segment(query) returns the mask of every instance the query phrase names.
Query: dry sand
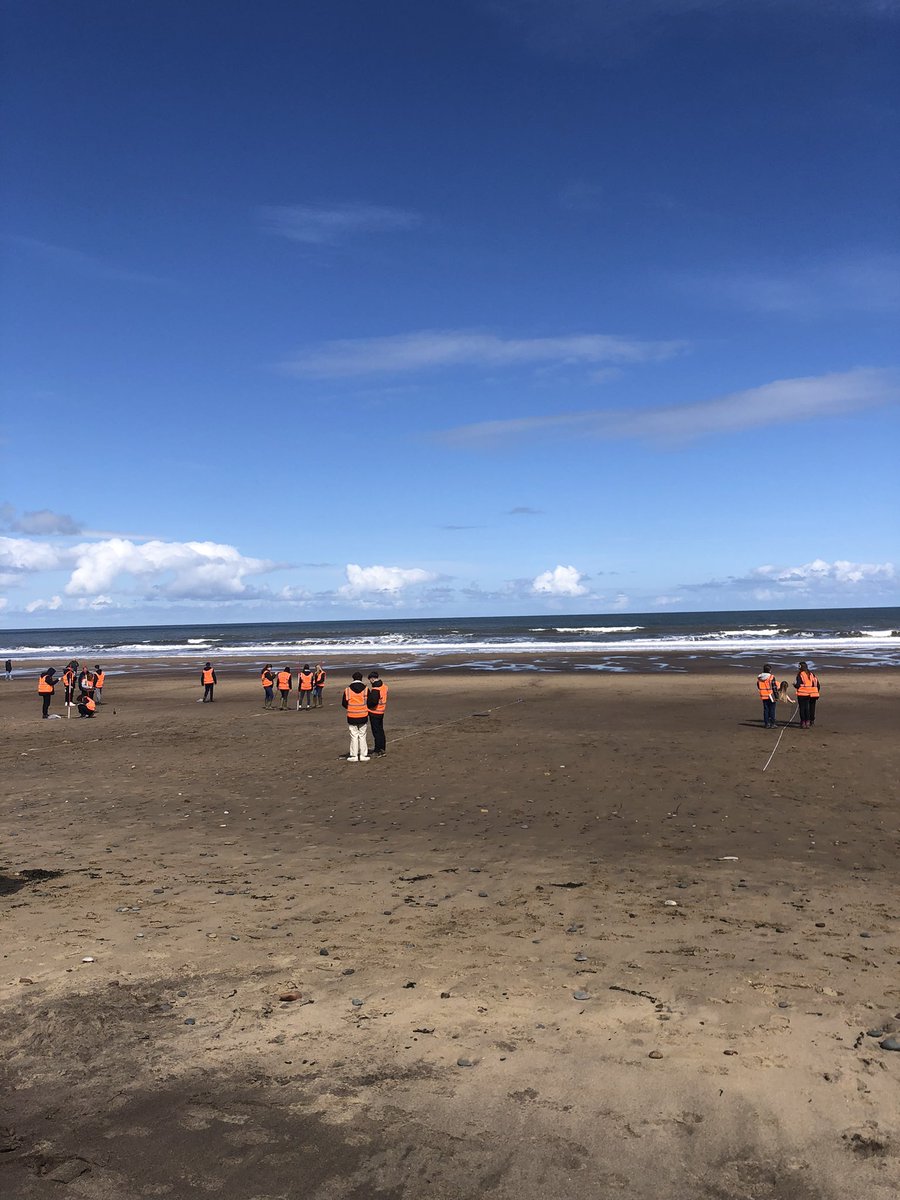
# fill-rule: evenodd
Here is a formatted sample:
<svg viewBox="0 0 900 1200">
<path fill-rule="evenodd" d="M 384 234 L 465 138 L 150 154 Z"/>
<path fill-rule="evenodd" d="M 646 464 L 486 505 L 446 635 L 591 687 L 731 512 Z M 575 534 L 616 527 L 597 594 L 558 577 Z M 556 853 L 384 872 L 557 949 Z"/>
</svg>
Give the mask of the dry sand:
<svg viewBox="0 0 900 1200">
<path fill-rule="evenodd" d="M 401 675 L 392 680 L 388 756 L 363 765 L 344 762 L 347 738 L 334 677 L 322 711 L 262 713 L 260 689 L 246 677 L 222 682 L 215 705 L 198 705 L 194 671 L 111 680 L 97 719 L 41 722 L 34 680 L 0 684 L 5 743 L 0 910 L 0 1195 L 6 1200 L 219 1196 L 235 1200 L 411 1200 L 415 1198 L 709 1200 L 894 1200 L 900 1181 L 900 1054 L 882 1049 L 876 1031 L 900 1031 L 896 674 L 842 671 L 829 677 L 814 730 L 787 729 L 769 771 L 761 770 L 780 734 L 761 729 L 752 675 Z"/>
</svg>

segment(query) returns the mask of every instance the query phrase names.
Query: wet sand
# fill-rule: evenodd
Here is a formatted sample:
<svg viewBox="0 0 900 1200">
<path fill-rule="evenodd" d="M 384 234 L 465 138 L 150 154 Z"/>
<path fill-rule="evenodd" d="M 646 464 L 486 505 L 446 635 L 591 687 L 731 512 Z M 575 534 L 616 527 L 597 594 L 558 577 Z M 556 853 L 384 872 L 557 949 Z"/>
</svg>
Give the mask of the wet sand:
<svg viewBox="0 0 900 1200">
<path fill-rule="evenodd" d="M 769 770 L 761 770 L 780 735 L 761 728 L 752 674 L 398 675 L 391 690 L 386 758 L 352 765 L 334 675 L 322 711 L 262 713 L 261 692 L 249 676 L 222 682 L 214 706 L 198 704 L 194 671 L 175 668 L 152 677 L 109 677 L 105 704 L 96 720 L 41 721 L 33 680 L 0 681 L 5 786 L 0 808 L 0 1194 L 7 1200 L 215 1195 L 240 1200 L 411 1198 L 711 1200 L 888 1200 L 900 1184 L 900 1055 L 878 1044 L 900 1026 L 900 925 L 896 672 L 843 672 L 826 683 L 815 729 L 787 728 Z"/>
</svg>

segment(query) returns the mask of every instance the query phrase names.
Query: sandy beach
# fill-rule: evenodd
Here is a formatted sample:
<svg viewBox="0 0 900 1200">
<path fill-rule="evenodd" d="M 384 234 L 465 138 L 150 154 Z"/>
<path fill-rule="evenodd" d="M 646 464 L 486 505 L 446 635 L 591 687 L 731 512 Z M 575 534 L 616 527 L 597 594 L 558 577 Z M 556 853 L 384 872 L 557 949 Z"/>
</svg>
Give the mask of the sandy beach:
<svg viewBox="0 0 900 1200">
<path fill-rule="evenodd" d="M 97 719 L 41 721 L 33 678 L 0 684 L 4 730 L 0 920 L 0 1194 L 7 1200 L 220 1196 L 235 1200 L 414 1198 L 709 1200 L 889 1200 L 900 1185 L 900 1056 L 880 1043 L 900 1031 L 900 927 L 896 671 L 825 674 L 816 728 L 763 731 L 752 674 L 582 675 L 407 673 L 392 679 L 386 758 L 350 765 L 337 675 L 330 678 L 323 711 L 265 713 L 251 675 L 224 677 L 214 705 L 201 705 L 193 668 L 111 678 Z"/>
</svg>

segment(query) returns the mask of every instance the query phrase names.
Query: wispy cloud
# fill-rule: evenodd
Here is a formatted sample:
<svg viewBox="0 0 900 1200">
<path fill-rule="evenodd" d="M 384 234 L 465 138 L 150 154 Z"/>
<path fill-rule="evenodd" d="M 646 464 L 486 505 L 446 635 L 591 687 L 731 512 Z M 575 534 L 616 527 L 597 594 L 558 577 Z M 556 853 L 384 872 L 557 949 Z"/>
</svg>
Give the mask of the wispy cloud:
<svg viewBox="0 0 900 1200">
<path fill-rule="evenodd" d="M 29 535 L 77 535 L 83 532 L 83 525 L 67 514 L 59 513 L 47 509 L 18 513 L 13 505 L 5 503 L 0 506 L 0 528 Z"/>
<path fill-rule="evenodd" d="M 682 341 L 652 341 L 605 334 L 577 334 L 552 337 L 504 338 L 494 334 L 474 331 L 431 331 L 372 338 L 335 340 L 302 352 L 282 366 L 294 375 L 336 378 L 388 373 L 396 374 L 455 367 L 484 367 L 493 368 L 528 367 L 551 363 L 562 365 L 648 362 L 670 358 L 686 347 Z"/>
<path fill-rule="evenodd" d="M 843 312 L 889 313 L 900 309 L 900 255 L 867 253 L 850 255 L 798 266 L 790 270 L 730 269 L 678 277 L 677 286 L 690 294 L 710 301 L 757 313 L 808 318 Z"/>
<path fill-rule="evenodd" d="M 526 516 L 539 515 L 544 511 L 542 510 L 527 506 L 516 506 L 508 510 L 506 515 L 517 516 Z"/>
<path fill-rule="evenodd" d="M 360 234 L 401 232 L 413 229 L 423 224 L 421 214 L 409 210 L 352 202 L 335 204 L 264 206 L 259 210 L 260 223 L 266 232 L 308 245 L 333 245 Z"/>
<path fill-rule="evenodd" d="M 767 564 L 751 568 L 745 575 L 677 585 L 684 591 L 751 597 L 755 600 L 788 604 L 812 600 L 822 603 L 827 599 L 858 604 L 863 594 L 867 600 L 896 600 L 898 573 L 896 565 L 890 561 L 875 563 L 846 560 L 831 561 L 816 558 L 798 565 L 781 565 Z"/>
<path fill-rule="evenodd" d="M 611 409 L 480 422 L 451 429 L 435 436 L 448 444 L 461 447 L 475 447 L 501 444 L 517 438 L 556 434 L 612 440 L 633 438 L 673 445 L 704 436 L 736 433 L 751 429 L 848 414 L 900 401 L 900 373 L 894 370 L 863 368 L 847 372 L 782 380 L 697 403 L 657 407 L 640 410 Z"/>
<path fill-rule="evenodd" d="M 158 285 L 169 285 L 172 281 L 160 276 L 123 267 L 104 258 L 78 249 L 62 246 L 38 239 L 19 235 L 3 234 L 0 239 L 10 250 L 44 262 L 48 265 L 84 276 L 113 281 Z"/>
</svg>

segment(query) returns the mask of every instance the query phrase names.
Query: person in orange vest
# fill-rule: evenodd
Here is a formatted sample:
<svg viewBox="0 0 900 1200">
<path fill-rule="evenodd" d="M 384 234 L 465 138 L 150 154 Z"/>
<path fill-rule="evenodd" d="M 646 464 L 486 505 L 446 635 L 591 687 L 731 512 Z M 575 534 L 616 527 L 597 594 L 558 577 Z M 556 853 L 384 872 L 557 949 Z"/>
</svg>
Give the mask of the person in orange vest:
<svg viewBox="0 0 900 1200">
<path fill-rule="evenodd" d="M 272 664 L 266 664 L 263 668 L 261 673 L 260 680 L 261 684 L 264 689 L 264 709 L 271 709 L 274 695 L 274 678 Z"/>
<path fill-rule="evenodd" d="M 386 752 L 386 741 L 384 731 L 384 714 L 386 709 L 388 694 L 388 689 L 381 679 L 379 670 L 376 668 L 368 674 L 369 687 L 367 698 L 367 706 L 369 717 L 369 721 L 373 736 L 374 747 L 372 753 L 377 756 L 384 756 Z"/>
<path fill-rule="evenodd" d="M 281 696 L 281 710 L 287 709 L 289 693 L 292 689 L 292 673 L 289 666 L 285 666 L 284 669 L 277 673 L 277 688 Z"/>
<path fill-rule="evenodd" d="M 88 695 L 93 696 L 95 683 L 94 676 L 87 666 L 84 666 L 79 677 L 79 687 L 81 696 Z"/>
<path fill-rule="evenodd" d="M 105 673 L 98 664 L 94 666 L 94 688 L 93 697 L 98 705 L 102 703 L 102 691 L 105 681 Z"/>
<path fill-rule="evenodd" d="M 57 681 L 55 674 L 55 668 L 51 667 L 42 672 L 39 677 L 37 689 L 42 701 L 42 718 L 47 720 L 51 701 Z"/>
<path fill-rule="evenodd" d="M 62 677 L 62 681 L 64 688 L 64 699 L 65 707 L 69 708 L 74 704 L 74 697 L 76 674 L 76 663 L 70 662 L 64 670 Z"/>
<path fill-rule="evenodd" d="M 97 703 L 92 696 L 86 693 L 80 697 L 78 705 L 79 716 L 83 718 L 93 718 L 96 711 Z"/>
<path fill-rule="evenodd" d="M 763 722 L 764 728 L 776 728 L 776 703 L 778 684 L 769 664 L 765 664 L 756 679 L 759 697 L 762 702 L 763 710 Z"/>
<path fill-rule="evenodd" d="M 214 702 L 214 688 L 217 683 L 217 676 L 215 671 L 210 662 L 206 662 L 201 672 L 201 682 L 204 688 L 203 702 Z"/>
<path fill-rule="evenodd" d="M 350 737 L 350 750 L 348 761 L 369 761 L 369 756 L 366 732 L 369 718 L 367 701 L 368 691 L 362 680 L 362 672 L 353 672 L 351 684 L 343 690 L 342 707 L 347 710 L 347 720 Z"/>
<path fill-rule="evenodd" d="M 820 685 L 816 675 L 810 669 L 806 661 L 801 661 L 794 685 L 798 703 L 801 728 L 810 729 L 815 723 L 816 705 L 820 692 Z"/>
<path fill-rule="evenodd" d="M 305 664 L 298 674 L 298 693 L 297 706 L 298 710 L 303 708 L 310 709 L 314 686 L 314 676 L 309 664 Z"/>
<path fill-rule="evenodd" d="M 326 679 L 326 672 L 322 664 L 316 664 L 313 677 L 313 706 L 318 708 L 323 707 L 323 696 Z"/>
</svg>

